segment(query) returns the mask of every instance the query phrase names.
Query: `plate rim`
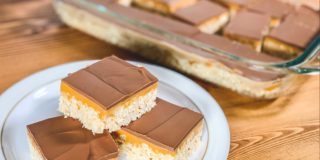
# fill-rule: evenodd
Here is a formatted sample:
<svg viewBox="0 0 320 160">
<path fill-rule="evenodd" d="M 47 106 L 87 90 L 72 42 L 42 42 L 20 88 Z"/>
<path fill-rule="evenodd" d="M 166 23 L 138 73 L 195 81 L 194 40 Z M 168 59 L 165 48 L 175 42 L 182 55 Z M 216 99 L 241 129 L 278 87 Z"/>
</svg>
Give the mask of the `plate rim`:
<svg viewBox="0 0 320 160">
<path fill-rule="evenodd" d="M 98 61 L 99 60 L 83 60 L 81 61 L 76 61 L 58 65 L 47 68 L 34 73 L 24 78 L 17 82 L 0 94 L 0 143 L 1 147 L 0 152 L 0 160 L 4 159 L 4 153 L 2 141 L 3 135 L 3 130 L 6 120 L 11 113 L 14 109 L 16 104 L 17 104 L 27 95 L 38 89 L 40 87 L 47 84 L 51 81 L 55 81 L 62 78 L 62 73 L 64 73 L 63 68 L 68 68 L 69 74 L 74 67 L 79 69 L 78 65 L 86 66 Z M 166 71 L 172 74 L 176 74 L 185 80 L 193 83 L 193 85 L 202 91 L 205 96 L 205 99 L 210 100 L 212 105 L 213 104 L 215 105 L 211 107 L 216 107 L 217 113 L 220 118 L 221 122 L 223 125 L 224 131 L 218 131 L 220 132 L 224 132 L 225 139 L 226 143 L 224 145 L 224 152 L 226 153 L 221 153 L 226 160 L 229 154 L 230 146 L 230 131 L 228 123 L 223 111 L 220 106 L 212 96 L 204 89 L 200 85 L 193 81 L 189 78 L 182 74 L 164 67 L 157 65 L 139 61 L 134 61 L 126 60 L 131 63 L 149 67 Z M 48 74 L 54 71 L 58 72 L 51 76 L 45 77 L 47 80 L 42 81 L 42 83 L 33 83 L 27 87 L 23 87 L 30 82 L 38 80 L 36 79 L 41 79 L 42 75 Z M 213 153 L 208 148 L 204 159 L 209 159 Z M 210 137 L 214 136 L 210 130 L 208 127 L 208 136 Z M 19 92 L 19 95 L 13 94 L 15 92 Z M 10 97 L 10 100 L 5 99 Z M 9 102 L 9 105 L 4 105 Z M 208 142 L 208 147 L 211 146 Z M 11 97 L 14 95 L 14 98 Z M 59 69 L 61 73 L 60 75 Z M 10 102 L 12 103 L 10 106 Z M 207 122 L 204 123 L 208 124 Z M 201 108 L 198 109 L 201 110 Z"/>
</svg>

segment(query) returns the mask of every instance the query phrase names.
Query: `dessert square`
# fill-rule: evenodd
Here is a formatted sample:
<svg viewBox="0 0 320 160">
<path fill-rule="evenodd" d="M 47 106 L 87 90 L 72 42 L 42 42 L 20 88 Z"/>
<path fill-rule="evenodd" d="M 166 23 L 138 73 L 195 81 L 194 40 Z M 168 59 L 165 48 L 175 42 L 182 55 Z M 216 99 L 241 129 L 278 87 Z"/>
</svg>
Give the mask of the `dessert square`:
<svg viewBox="0 0 320 160">
<path fill-rule="evenodd" d="M 180 107 L 160 99 L 157 99 L 157 103 L 156 107 L 136 121 L 116 132 L 114 136 L 121 145 L 120 148 L 120 152 L 125 154 L 132 159 L 160 159 L 171 160 L 175 159 L 178 160 L 187 159 L 199 146 L 201 142 L 201 138 L 203 127 L 203 115 L 185 108 Z"/>
<path fill-rule="evenodd" d="M 78 121 L 74 119 L 70 118 L 65 118 L 62 116 L 52 118 L 35 123 L 27 126 L 27 134 L 29 145 L 31 152 L 31 156 L 32 160 L 50 160 L 54 159 L 61 160 L 69 160 L 73 159 L 80 160 L 116 160 L 118 156 L 118 148 L 111 135 L 107 132 L 100 134 L 93 135 L 92 132 L 86 129 L 82 128 L 82 124 Z"/>
<path fill-rule="evenodd" d="M 198 0 L 133 0 L 133 4 L 146 9 L 164 14 L 169 14 L 174 12 L 178 9 L 186 7 L 191 5 L 195 3 Z"/>
<path fill-rule="evenodd" d="M 110 56 L 94 64 L 69 75 L 61 81 L 61 92 L 59 109 L 65 116 L 74 118 L 80 120 L 84 127 L 90 130 L 94 133 L 102 133 L 106 128 L 110 132 L 116 131 L 122 126 L 129 124 L 130 122 L 139 118 L 145 113 L 151 110 L 155 105 L 156 94 L 158 83 L 157 79 L 143 67 L 137 67 L 126 62 L 114 56 Z"/>
<path fill-rule="evenodd" d="M 270 34 L 266 37 L 264 41 L 263 48 L 264 52 L 280 57 L 285 58 L 291 58 L 296 56 L 300 54 L 308 45 L 319 33 L 320 24 L 320 20 L 319 12 L 313 10 L 304 6 L 291 13 L 279 26 L 272 30 Z"/>
<path fill-rule="evenodd" d="M 240 11 L 230 20 L 229 24 L 225 27 L 223 32 L 224 36 L 232 40 L 238 41 L 238 42 L 252 46 L 256 51 L 260 52 L 261 50 L 262 45 L 262 41 L 265 35 L 269 34 L 269 28 L 270 18 L 268 15 L 262 14 L 257 13 L 249 11 Z"/>
<path fill-rule="evenodd" d="M 201 0 L 190 6 L 183 8 L 179 9 L 175 12 L 173 14 L 174 17 L 199 28 L 202 32 L 210 34 L 214 33 L 217 31 L 228 22 L 229 18 L 229 13 L 227 9 L 213 2 L 212 2 L 205 0 Z"/>
<path fill-rule="evenodd" d="M 287 3 L 283 2 L 279 0 L 257 0 L 259 1 L 255 1 L 249 4 L 248 4 L 247 8 L 253 11 L 254 11 L 271 16 L 271 21 L 270 25 L 271 27 L 275 27 L 279 25 L 282 20 L 293 10 L 293 6 Z"/>
</svg>

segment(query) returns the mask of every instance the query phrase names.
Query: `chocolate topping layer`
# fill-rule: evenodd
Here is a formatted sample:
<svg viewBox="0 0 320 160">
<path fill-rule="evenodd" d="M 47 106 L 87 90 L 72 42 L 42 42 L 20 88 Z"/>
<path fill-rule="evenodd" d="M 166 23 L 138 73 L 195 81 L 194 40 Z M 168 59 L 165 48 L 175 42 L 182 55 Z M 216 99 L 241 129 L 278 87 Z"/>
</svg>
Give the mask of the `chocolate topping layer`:
<svg viewBox="0 0 320 160">
<path fill-rule="evenodd" d="M 230 22 L 224 29 L 224 33 L 226 34 L 245 37 L 258 40 L 262 40 L 263 36 L 267 34 L 268 32 L 270 21 L 270 17 L 266 15 L 248 11 L 240 11 L 232 18 Z"/>
<path fill-rule="evenodd" d="M 186 108 L 183 108 L 160 99 L 157 99 L 157 105 L 149 112 L 144 115 L 139 119 L 133 122 L 127 126 L 122 129 L 126 131 L 145 140 L 160 146 L 169 150 L 174 151 L 184 139 L 192 130 L 204 117 L 200 114 L 190 110 Z"/>
<path fill-rule="evenodd" d="M 272 17 L 281 19 L 285 17 L 287 15 L 293 10 L 293 6 L 290 5 L 290 4 L 282 2 L 279 0 L 258 0 L 248 4 L 247 7 L 248 9 L 265 14 L 266 14 Z"/>
<path fill-rule="evenodd" d="M 64 160 L 69 160 L 73 159 L 82 160 L 106 160 L 118 157 L 118 148 L 110 134 L 107 132 L 100 134 L 93 135 L 92 132 L 83 128 L 81 123 L 71 118 L 65 118 L 62 116 L 58 117 L 52 118 L 32 124 L 27 126 L 29 132 L 41 151 L 44 157 L 49 160 L 55 159 Z"/>
<path fill-rule="evenodd" d="M 204 22 L 213 18 L 219 17 L 221 15 L 228 12 L 229 11 L 225 8 L 213 2 L 212 2 L 205 0 L 201 0 L 191 6 L 177 10 L 174 14 L 173 12 L 173 16 L 186 22 L 193 25 L 198 25 Z"/>
<path fill-rule="evenodd" d="M 152 75 L 145 69 L 141 67 L 137 67 L 126 62 L 114 56 L 110 56 L 96 63 L 78 71 L 70 75 L 61 81 L 65 83 L 74 89 L 101 106 L 106 110 L 112 107 L 116 104 L 136 93 L 144 89 L 157 82 L 157 79 Z"/>
<path fill-rule="evenodd" d="M 307 7 L 302 6 L 304 7 L 301 7 L 297 10 L 291 13 L 277 28 L 273 29 L 269 36 L 275 39 L 279 40 L 283 42 L 299 48 L 302 49 L 306 48 L 316 35 L 319 34 L 320 26 L 320 17 L 319 12 L 313 10 Z"/>
</svg>

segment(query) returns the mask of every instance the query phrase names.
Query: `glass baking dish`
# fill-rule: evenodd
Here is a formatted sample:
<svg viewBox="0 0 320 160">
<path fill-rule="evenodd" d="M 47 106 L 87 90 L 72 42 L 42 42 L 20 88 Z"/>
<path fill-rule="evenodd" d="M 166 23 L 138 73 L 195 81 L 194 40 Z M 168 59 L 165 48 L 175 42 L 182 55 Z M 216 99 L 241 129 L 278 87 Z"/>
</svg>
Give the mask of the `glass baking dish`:
<svg viewBox="0 0 320 160">
<path fill-rule="evenodd" d="M 318 34 L 305 50 L 302 54 L 291 60 L 281 60 L 267 56 L 253 56 L 248 53 L 236 53 L 243 49 L 231 51 L 228 47 L 220 48 L 202 41 L 171 31 L 172 27 L 168 29 L 140 19 L 130 15 L 131 11 L 127 12 L 128 8 L 120 6 L 120 13 L 109 7 L 106 1 L 98 0 L 54 0 L 54 6 L 56 11 L 62 20 L 68 25 L 95 37 L 124 48 L 128 49 L 153 61 L 187 74 L 232 90 L 241 94 L 260 99 L 272 99 L 278 97 L 289 88 L 296 76 L 301 74 L 316 75 L 320 74 L 319 60 L 320 62 L 320 35 Z"/>
</svg>

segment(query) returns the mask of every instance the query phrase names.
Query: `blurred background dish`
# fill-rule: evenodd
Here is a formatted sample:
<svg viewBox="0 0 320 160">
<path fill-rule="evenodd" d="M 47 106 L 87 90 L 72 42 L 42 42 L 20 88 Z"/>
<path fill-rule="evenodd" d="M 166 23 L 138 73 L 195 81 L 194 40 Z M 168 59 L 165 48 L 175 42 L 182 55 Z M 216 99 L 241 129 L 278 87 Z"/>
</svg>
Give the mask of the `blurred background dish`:
<svg viewBox="0 0 320 160">
<path fill-rule="evenodd" d="M 147 0 L 135 0 L 125 5 L 113 0 L 102 1 L 96 0 L 85 1 L 81 0 L 56 0 L 55 8 L 62 21 L 68 25 L 95 37 L 132 51 L 153 61 L 217 85 L 222 86 L 241 94 L 260 99 L 272 99 L 278 97 L 290 87 L 295 78 L 296 74 L 319 74 L 319 66 L 306 67 L 302 66 L 313 61 L 319 61 L 316 54 L 320 51 L 319 20 L 319 15 L 316 10 L 304 5 L 295 5 L 277 0 L 248 0 L 244 1 L 232 0 L 209 1 L 203 0 L 198 1 L 186 0 L 171 1 Z"/>
</svg>

